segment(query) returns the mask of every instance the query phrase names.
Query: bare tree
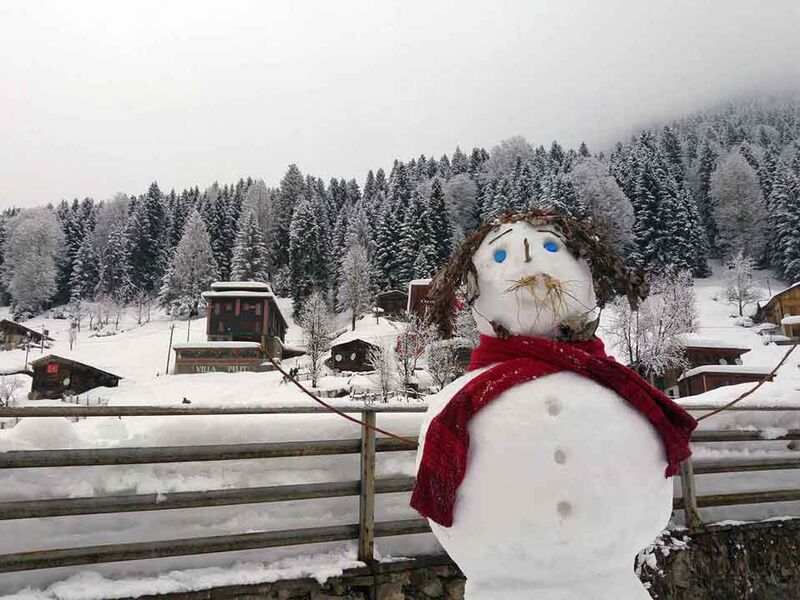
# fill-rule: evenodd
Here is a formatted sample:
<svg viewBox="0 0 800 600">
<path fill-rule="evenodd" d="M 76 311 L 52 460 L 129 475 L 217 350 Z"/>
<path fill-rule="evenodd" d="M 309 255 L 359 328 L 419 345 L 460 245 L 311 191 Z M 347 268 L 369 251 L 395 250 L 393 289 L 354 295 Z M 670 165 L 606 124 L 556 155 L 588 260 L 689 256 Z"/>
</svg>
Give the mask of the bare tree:
<svg viewBox="0 0 800 600">
<path fill-rule="evenodd" d="M 682 338 L 683 334 L 694 331 L 696 327 L 696 311 L 691 272 L 669 270 L 650 277 L 650 296 L 641 303 L 638 311 L 632 311 L 626 299 L 620 298 L 615 301 L 613 315 L 607 329 L 615 345 L 623 350 L 627 356 L 629 364 L 642 375 L 652 379 L 672 369 L 682 370 L 686 367 Z"/>
<path fill-rule="evenodd" d="M 459 376 L 462 370 L 457 359 L 457 348 L 466 344 L 462 338 L 455 338 L 447 340 L 438 340 L 429 344 L 426 350 L 426 355 L 427 369 L 431 376 L 434 383 L 440 390 Z"/>
<path fill-rule="evenodd" d="M 19 379 L 15 376 L 11 375 L 12 376 L 0 376 L 0 406 L 10 407 L 16 404 L 16 397 L 17 391 L 22 385 Z"/>
<path fill-rule="evenodd" d="M 404 389 L 407 391 L 410 385 L 410 381 L 414 374 L 419 359 L 423 354 L 427 345 L 435 339 L 433 328 L 426 323 L 425 319 L 421 318 L 416 313 L 411 313 L 406 319 L 400 334 L 397 339 L 397 344 L 395 350 Z"/>
<path fill-rule="evenodd" d="M 725 293 L 727 300 L 736 304 L 739 316 L 743 316 L 743 311 L 746 306 L 754 303 L 760 298 L 759 289 L 756 285 L 753 274 L 755 262 L 740 249 L 729 261 L 725 279 Z"/>
<path fill-rule="evenodd" d="M 310 363 L 309 367 L 312 381 L 312 387 L 316 387 L 321 370 L 323 357 L 330 348 L 332 339 L 331 318 L 326 304 L 321 294 L 315 290 L 306 301 L 299 317 L 299 323 L 304 332 L 306 351 Z"/>
<path fill-rule="evenodd" d="M 373 381 L 378 387 L 383 402 L 387 402 L 395 380 L 395 373 L 396 367 L 391 347 L 384 339 L 378 343 L 380 344 L 369 350 L 368 359 L 374 371 L 372 377 Z"/>
</svg>

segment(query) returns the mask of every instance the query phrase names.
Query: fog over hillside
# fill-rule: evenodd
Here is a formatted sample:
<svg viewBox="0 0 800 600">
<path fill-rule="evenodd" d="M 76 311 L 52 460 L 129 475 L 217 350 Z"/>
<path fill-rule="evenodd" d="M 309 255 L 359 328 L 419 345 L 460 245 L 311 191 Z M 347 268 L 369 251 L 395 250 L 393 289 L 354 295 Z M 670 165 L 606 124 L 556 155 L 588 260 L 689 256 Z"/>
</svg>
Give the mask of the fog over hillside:
<svg viewBox="0 0 800 600">
<path fill-rule="evenodd" d="M 155 179 L 168 189 L 235 180 L 248 174 L 275 185 L 290 162 L 321 177 L 363 178 L 368 168 L 390 169 L 394 156 L 441 155 L 457 145 L 487 147 L 514 135 L 523 135 L 537 145 L 557 140 L 566 147 L 605 148 L 642 126 L 679 116 L 741 94 L 793 92 L 800 81 L 800 5 L 791 0 L 776 0 L 761 6 L 745 1 L 644 3 L 632 0 L 560 2 L 509 1 L 489 6 L 484 2 L 252 2 L 193 2 L 189 4 L 148 1 L 125 5 L 86 0 L 73 2 L 2 3 L 0 21 L 0 206 L 33 206 L 75 197 L 110 198 L 115 192 L 137 193 Z"/>
</svg>

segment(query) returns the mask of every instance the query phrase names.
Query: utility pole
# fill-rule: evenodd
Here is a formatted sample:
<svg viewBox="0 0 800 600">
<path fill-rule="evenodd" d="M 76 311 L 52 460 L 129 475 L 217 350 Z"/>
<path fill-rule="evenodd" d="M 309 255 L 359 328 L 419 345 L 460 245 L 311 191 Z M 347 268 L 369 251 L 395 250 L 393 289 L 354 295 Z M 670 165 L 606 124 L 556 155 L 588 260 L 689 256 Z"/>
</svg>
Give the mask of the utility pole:
<svg viewBox="0 0 800 600">
<path fill-rule="evenodd" d="M 173 338 L 175 326 L 174 322 L 170 328 L 170 336 L 168 352 L 166 365 L 165 374 L 168 374 L 169 368 Z"/>
</svg>

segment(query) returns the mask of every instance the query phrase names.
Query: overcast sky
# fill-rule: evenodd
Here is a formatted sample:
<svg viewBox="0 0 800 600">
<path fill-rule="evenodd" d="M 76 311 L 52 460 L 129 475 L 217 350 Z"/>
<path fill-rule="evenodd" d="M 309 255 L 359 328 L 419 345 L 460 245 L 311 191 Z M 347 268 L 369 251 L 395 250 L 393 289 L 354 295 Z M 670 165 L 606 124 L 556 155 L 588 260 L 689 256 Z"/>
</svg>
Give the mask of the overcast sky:
<svg viewBox="0 0 800 600">
<path fill-rule="evenodd" d="M 275 185 L 291 161 L 317 176 L 364 177 L 368 168 L 389 167 L 393 158 L 448 153 L 456 147 L 489 146 L 518 133 L 537 145 L 557 139 L 570 147 L 585 139 L 594 150 L 629 134 L 633 127 L 745 93 L 796 90 L 800 81 L 800 4 L 797 0 L 745 1 L 486 1 L 235 1 L 0 1 L 0 207 L 38 205 L 78 196 L 105 200 L 118 191 L 141 194 L 153 179 L 165 189 L 232 181 L 251 174 Z"/>
</svg>

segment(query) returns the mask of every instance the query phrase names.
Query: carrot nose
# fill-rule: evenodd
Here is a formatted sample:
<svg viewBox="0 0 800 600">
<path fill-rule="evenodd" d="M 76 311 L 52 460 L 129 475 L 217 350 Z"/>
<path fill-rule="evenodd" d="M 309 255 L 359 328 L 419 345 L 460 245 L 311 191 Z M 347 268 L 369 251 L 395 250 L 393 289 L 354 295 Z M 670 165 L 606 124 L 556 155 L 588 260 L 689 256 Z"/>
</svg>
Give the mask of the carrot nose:
<svg viewBox="0 0 800 600">
<path fill-rule="evenodd" d="M 525 262 L 531 262 L 530 246 L 528 241 L 526 237 L 524 240 L 524 244 Z"/>
</svg>

